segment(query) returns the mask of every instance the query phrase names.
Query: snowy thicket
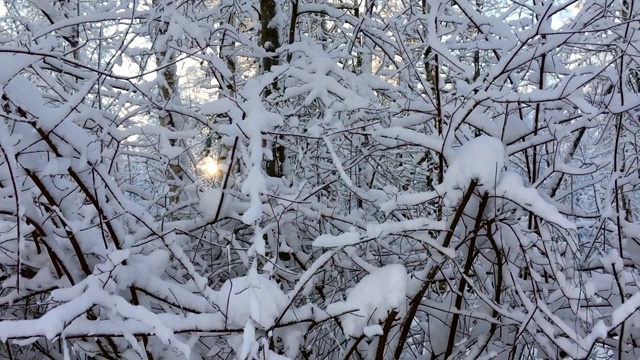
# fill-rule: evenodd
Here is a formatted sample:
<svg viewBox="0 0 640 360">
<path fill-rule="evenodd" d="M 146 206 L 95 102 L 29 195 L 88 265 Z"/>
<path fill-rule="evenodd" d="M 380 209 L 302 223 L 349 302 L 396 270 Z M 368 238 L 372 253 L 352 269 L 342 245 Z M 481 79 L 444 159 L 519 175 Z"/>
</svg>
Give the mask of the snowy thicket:
<svg viewBox="0 0 640 360">
<path fill-rule="evenodd" d="M 112 0 L 4 0 L 0 28 L 0 357 L 10 359 L 597 359 L 637 359 L 640 355 L 640 198 L 639 117 L 640 99 L 640 2 L 632 0 L 438 0 L 408 1 L 286 0 L 234 1 Z"/>
</svg>

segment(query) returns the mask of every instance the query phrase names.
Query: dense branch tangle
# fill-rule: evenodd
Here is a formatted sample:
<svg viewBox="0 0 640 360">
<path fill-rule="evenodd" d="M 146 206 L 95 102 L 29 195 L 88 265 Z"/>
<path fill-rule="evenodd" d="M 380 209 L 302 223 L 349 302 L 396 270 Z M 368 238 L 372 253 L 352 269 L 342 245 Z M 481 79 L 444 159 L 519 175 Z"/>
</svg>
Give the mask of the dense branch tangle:
<svg viewBox="0 0 640 360">
<path fill-rule="evenodd" d="M 8 66 L 0 77 L 2 104 L 0 131 L 0 263 L 3 274 L 0 337 L 7 345 L 0 352 L 5 358 L 52 358 L 89 356 L 113 359 L 203 358 L 397 359 L 414 358 L 637 358 L 637 269 L 640 234 L 637 225 L 637 33 L 638 4 L 634 1 L 454 1 L 392 2 L 261 1 L 259 5 L 234 1 L 176 2 L 160 0 L 149 2 L 10 3 L 2 23 L 0 60 Z M 198 165 L 206 155 L 218 167 L 207 177 Z"/>
</svg>

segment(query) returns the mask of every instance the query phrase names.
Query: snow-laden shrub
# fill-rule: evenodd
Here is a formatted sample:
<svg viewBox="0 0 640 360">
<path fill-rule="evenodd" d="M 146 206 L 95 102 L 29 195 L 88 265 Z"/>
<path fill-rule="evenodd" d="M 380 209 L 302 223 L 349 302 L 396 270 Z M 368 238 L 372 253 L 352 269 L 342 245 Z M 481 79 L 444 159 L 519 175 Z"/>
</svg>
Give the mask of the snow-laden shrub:
<svg viewBox="0 0 640 360">
<path fill-rule="evenodd" d="M 639 292 L 637 273 L 640 231 L 636 223 L 638 168 L 636 145 L 638 90 L 635 47 L 637 7 L 632 3 L 539 1 L 532 3 L 489 1 L 364 2 L 363 7 L 317 1 L 273 2 L 177 2 L 160 0 L 142 4 L 126 2 L 8 2 L 0 24 L 0 253 L 0 354 L 5 358 L 208 359 L 450 359 L 637 358 Z M 265 43 L 263 34 L 275 29 L 281 43 Z"/>
</svg>

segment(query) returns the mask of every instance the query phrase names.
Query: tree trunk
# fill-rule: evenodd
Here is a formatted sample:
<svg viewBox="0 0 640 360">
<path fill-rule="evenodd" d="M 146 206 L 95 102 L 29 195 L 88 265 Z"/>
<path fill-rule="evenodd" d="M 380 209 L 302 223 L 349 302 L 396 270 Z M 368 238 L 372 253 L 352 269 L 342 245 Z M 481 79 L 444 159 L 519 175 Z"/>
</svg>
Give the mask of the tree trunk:
<svg viewBox="0 0 640 360">
<path fill-rule="evenodd" d="M 168 43 L 157 44 L 156 53 L 156 65 L 158 69 L 159 89 L 162 101 L 164 105 L 174 102 L 180 98 L 177 89 L 178 84 L 177 75 L 177 66 L 172 63 L 174 59 L 172 54 L 169 50 Z M 166 171 L 167 183 L 169 186 L 169 203 L 176 203 L 179 199 L 179 192 L 184 175 L 180 157 L 177 159 L 171 159 L 168 167 Z M 163 109 L 159 111 L 159 122 L 161 126 L 173 131 L 182 129 L 182 125 L 178 117 Z M 158 35 L 165 35 L 170 24 L 165 20 L 157 24 L 157 30 Z M 176 146 L 180 144 L 175 139 L 168 140 L 169 146 Z M 157 7 L 162 5 L 160 0 L 153 0 L 153 6 Z"/>
<path fill-rule="evenodd" d="M 278 28 L 273 24 L 276 14 L 276 4 L 275 0 L 260 0 L 260 17 L 262 26 L 260 44 L 267 52 L 275 52 L 280 46 Z M 275 177 L 283 177 L 283 163 L 285 159 L 285 147 L 277 144 L 278 137 L 272 144 L 272 149 L 273 159 L 266 162 L 266 171 L 268 176 Z M 263 73 L 271 72 L 272 66 L 279 64 L 276 56 L 267 56 L 262 59 L 262 69 Z M 277 89 L 277 83 L 273 82 L 264 92 L 264 96 L 268 97 L 272 91 Z"/>
</svg>

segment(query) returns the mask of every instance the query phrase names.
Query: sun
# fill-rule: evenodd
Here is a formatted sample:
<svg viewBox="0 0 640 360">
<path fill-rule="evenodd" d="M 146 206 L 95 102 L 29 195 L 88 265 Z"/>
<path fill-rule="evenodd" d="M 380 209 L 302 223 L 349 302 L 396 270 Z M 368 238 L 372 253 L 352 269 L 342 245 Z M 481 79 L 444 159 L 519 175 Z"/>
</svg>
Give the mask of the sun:
<svg viewBox="0 0 640 360">
<path fill-rule="evenodd" d="M 216 176 L 220 169 L 220 168 L 217 162 L 211 157 L 206 157 L 206 158 L 202 160 L 199 166 L 205 175 L 209 177 L 213 177 Z"/>
</svg>

